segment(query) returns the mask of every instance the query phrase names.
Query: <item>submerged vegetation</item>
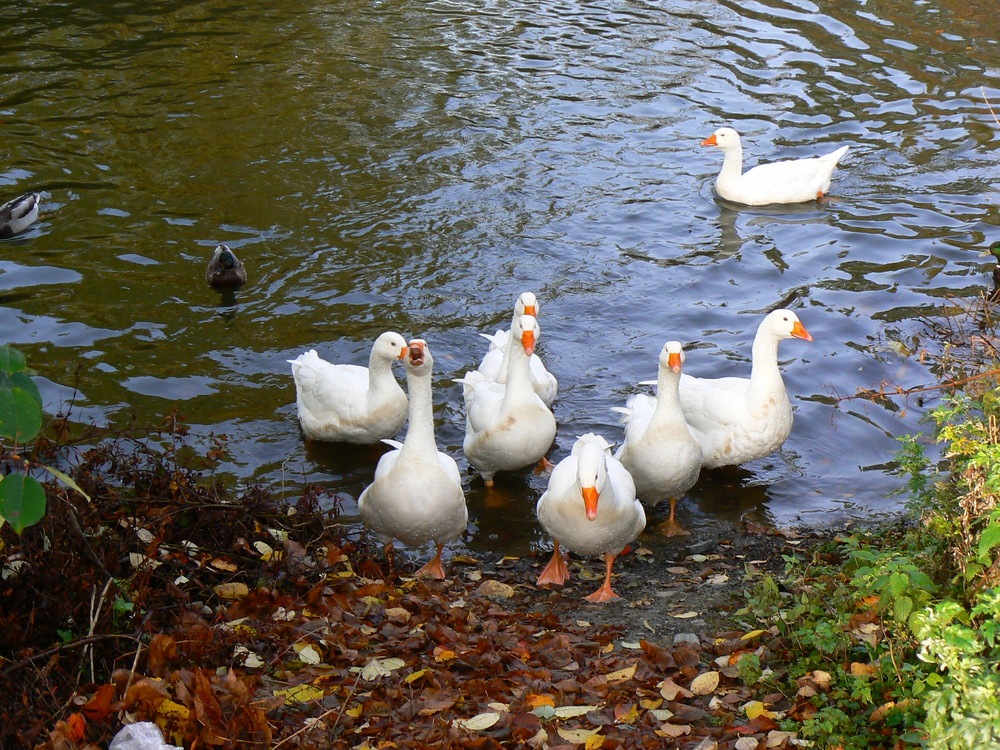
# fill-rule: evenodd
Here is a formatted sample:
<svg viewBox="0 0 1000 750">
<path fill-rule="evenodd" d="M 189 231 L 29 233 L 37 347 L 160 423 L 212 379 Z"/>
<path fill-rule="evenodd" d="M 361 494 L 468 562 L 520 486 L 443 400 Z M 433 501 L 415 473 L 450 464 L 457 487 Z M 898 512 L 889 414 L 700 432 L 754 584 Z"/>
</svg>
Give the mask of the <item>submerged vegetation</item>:
<svg viewBox="0 0 1000 750">
<path fill-rule="evenodd" d="M 0 534 L 0 746 L 71 749 L 103 747 L 124 723 L 155 720 L 168 741 L 188 747 L 475 748 L 787 748 L 799 746 L 851 750 L 924 746 L 956 750 L 1000 746 L 1000 471 L 1000 398 L 993 388 L 948 397 L 931 414 L 931 436 L 906 437 L 898 458 L 907 493 L 907 515 L 889 527 L 830 536 L 798 546 L 769 542 L 784 562 L 765 573 L 746 563 L 744 605 L 733 613 L 731 629 L 661 642 L 618 626 L 592 626 L 557 593 L 540 602 L 524 563 L 506 558 L 490 563 L 457 555 L 455 578 L 435 584 L 407 577 L 405 562 L 384 559 L 338 517 L 339 500 L 314 485 L 289 502 L 255 485 L 235 492 L 212 474 L 227 453 L 225 436 L 195 441 L 178 414 L 169 414 L 159 428 L 116 433 L 75 425 L 63 414 L 41 431 L 40 406 L 23 356 L 5 347 L 0 397 L 0 487 L 35 483 L 44 493 L 42 503 L 5 491 L 0 496 L 7 522 Z"/>
</svg>

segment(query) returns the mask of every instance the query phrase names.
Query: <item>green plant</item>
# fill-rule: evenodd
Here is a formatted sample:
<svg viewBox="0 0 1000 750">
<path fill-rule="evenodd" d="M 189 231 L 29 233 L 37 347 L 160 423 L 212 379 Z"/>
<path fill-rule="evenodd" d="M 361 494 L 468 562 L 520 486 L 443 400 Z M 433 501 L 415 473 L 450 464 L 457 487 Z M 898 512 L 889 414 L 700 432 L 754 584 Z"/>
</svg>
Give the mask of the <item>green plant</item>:
<svg viewBox="0 0 1000 750">
<path fill-rule="evenodd" d="M 31 378 L 23 353 L 4 344 L 0 349 L 0 438 L 11 441 L 12 445 L 0 453 L 0 457 L 21 468 L 23 472 L 9 473 L 0 478 L 0 527 L 7 522 L 18 533 L 38 522 L 46 513 L 46 497 L 42 484 L 27 472 L 33 468 L 48 471 L 70 487 L 89 499 L 72 479 L 57 469 L 33 462 L 20 454 L 18 449 L 36 437 L 42 426 L 42 399 L 37 387 Z"/>
<path fill-rule="evenodd" d="M 929 746 L 943 750 L 962 750 L 1000 746 L 1000 672 L 996 669 L 1000 655 L 1000 624 L 1000 590 L 992 589 L 980 593 L 970 611 L 952 599 L 915 615 L 915 626 L 921 645 L 918 657 L 943 671 L 940 681 L 925 697 L 925 706 L 927 713 L 926 726 Z"/>
</svg>

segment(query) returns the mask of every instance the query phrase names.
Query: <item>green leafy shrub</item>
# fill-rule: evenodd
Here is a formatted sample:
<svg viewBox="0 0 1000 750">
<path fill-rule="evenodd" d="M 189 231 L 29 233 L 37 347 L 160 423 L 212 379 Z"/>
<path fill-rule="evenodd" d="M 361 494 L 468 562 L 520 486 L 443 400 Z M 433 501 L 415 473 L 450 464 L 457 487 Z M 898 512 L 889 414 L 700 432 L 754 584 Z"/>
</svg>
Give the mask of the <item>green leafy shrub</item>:
<svg viewBox="0 0 1000 750">
<path fill-rule="evenodd" d="M 25 445 L 37 436 L 42 426 L 42 399 L 37 387 L 31 378 L 24 354 L 10 346 L 0 346 L 0 440 L 0 458 L 22 469 L 24 473 L 8 473 L 0 478 L 0 528 L 7 522 L 18 534 L 38 522 L 46 513 L 46 495 L 40 482 L 27 472 L 33 468 L 47 471 L 86 497 L 73 480 L 57 469 L 32 462 L 19 454 L 18 447 Z"/>
</svg>

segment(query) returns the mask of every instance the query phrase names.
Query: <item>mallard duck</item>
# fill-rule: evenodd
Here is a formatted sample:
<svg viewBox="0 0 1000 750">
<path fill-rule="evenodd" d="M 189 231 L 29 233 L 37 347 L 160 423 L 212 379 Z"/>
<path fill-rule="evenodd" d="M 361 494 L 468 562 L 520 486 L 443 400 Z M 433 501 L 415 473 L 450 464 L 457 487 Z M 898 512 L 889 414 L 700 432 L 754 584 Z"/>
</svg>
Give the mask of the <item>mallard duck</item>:
<svg viewBox="0 0 1000 750">
<path fill-rule="evenodd" d="M 583 599 L 593 603 L 618 598 L 611 588 L 611 572 L 615 557 L 643 531 L 646 520 L 642 505 L 636 498 L 636 489 L 631 476 L 618 460 L 611 456 L 609 444 L 603 437 L 594 433 L 587 433 L 577 439 L 569 455 L 553 468 L 546 490 L 537 502 L 536 512 L 539 522 L 554 541 L 553 556 L 537 579 L 537 585 L 551 584 L 562 585 L 569 578 L 569 572 L 560 552 L 560 544 L 581 555 L 603 555 L 606 568 L 603 586 Z"/>
<path fill-rule="evenodd" d="M 304 435 L 316 440 L 371 444 L 395 435 L 405 423 L 407 412 L 407 397 L 391 371 L 393 362 L 404 358 L 409 350 L 406 340 L 396 332 L 385 332 L 376 339 L 371 349 L 368 367 L 346 364 L 333 364 L 321 359 L 313 349 L 289 361 L 296 388 L 297 412 Z"/>
<path fill-rule="evenodd" d="M 779 341 L 789 338 L 813 340 L 793 311 L 780 308 L 768 314 L 759 325 L 752 347 L 752 364 L 750 378 L 727 377 L 712 379 L 697 378 L 682 374 L 678 388 L 684 416 L 701 443 L 703 467 L 710 468 L 739 464 L 766 456 L 778 449 L 789 435 L 792 427 L 793 413 L 778 366 L 777 353 Z"/>
<path fill-rule="evenodd" d="M 23 231 L 38 219 L 40 197 L 38 193 L 27 193 L 0 205 L 0 238 L 8 238 Z"/>
<path fill-rule="evenodd" d="M 477 368 L 487 379 L 505 384 L 509 356 L 507 346 L 510 332 L 509 330 L 497 330 L 495 334 L 479 334 L 491 342 L 490 348 Z M 557 394 L 558 388 L 557 380 L 547 369 L 537 353 L 533 353 L 529 359 L 529 369 L 533 388 L 547 406 L 551 406 Z M 538 317 L 540 308 L 536 296 L 531 292 L 523 292 L 516 301 L 512 320 L 526 314 Z"/>
<path fill-rule="evenodd" d="M 366 523 L 377 533 L 416 546 L 431 541 L 437 543 L 437 554 L 416 573 L 443 580 L 445 575 L 441 560 L 443 545 L 460 537 L 466 529 L 468 517 L 459 469 L 454 459 L 437 449 L 434 430 L 431 378 L 434 360 L 424 339 L 412 339 L 404 357 L 409 395 L 409 424 L 404 441 L 385 440 L 396 449 L 379 458 L 373 481 L 358 498 L 359 510 Z"/>
<path fill-rule="evenodd" d="M 681 406 L 678 388 L 685 357 L 680 341 L 667 341 L 660 352 L 656 397 L 639 393 L 628 398 L 626 407 L 612 407 L 624 415 L 621 420 L 625 425 L 625 440 L 615 455 L 633 476 L 639 498 L 647 502 L 655 502 L 667 498 L 670 505 L 669 518 L 657 528 L 665 534 L 674 535 L 689 533 L 675 521 L 676 503 L 697 481 L 702 465 L 701 445 L 685 419 Z"/>
<path fill-rule="evenodd" d="M 716 146 L 724 151 L 724 162 L 715 183 L 718 195 L 727 200 L 753 206 L 762 205 L 808 202 L 822 198 L 829 189 L 833 172 L 838 162 L 847 152 L 850 147 L 844 146 L 827 154 L 817 157 L 786 160 L 760 165 L 742 173 L 743 154 L 740 136 L 733 128 L 723 127 L 701 142 L 705 146 Z"/>
<path fill-rule="evenodd" d="M 994 302 L 1000 300 L 1000 240 L 994 242 L 986 252 L 981 255 L 992 255 L 997 262 L 992 269 L 992 275 L 994 283 L 994 288 L 990 294 L 989 299 Z"/>
<path fill-rule="evenodd" d="M 237 289 L 247 281 L 247 275 L 244 265 L 227 245 L 222 244 L 215 248 L 214 253 L 208 264 L 206 271 L 206 278 L 209 284 L 218 289 Z"/>
<path fill-rule="evenodd" d="M 530 315 L 522 315 L 513 322 L 508 346 L 509 354 L 506 382 L 500 383 L 488 379 L 478 370 L 471 371 L 457 382 L 462 382 L 466 413 L 466 433 L 463 444 L 465 454 L 489 487 L 493 487 L 493 476 L 498 471 L 516 470 L 540 462 L 554 440 L 556 427 L 554 415 L 534 390 L 530 381 L 529 360 L 540 332 L 537 319 Z"/>
</svg>

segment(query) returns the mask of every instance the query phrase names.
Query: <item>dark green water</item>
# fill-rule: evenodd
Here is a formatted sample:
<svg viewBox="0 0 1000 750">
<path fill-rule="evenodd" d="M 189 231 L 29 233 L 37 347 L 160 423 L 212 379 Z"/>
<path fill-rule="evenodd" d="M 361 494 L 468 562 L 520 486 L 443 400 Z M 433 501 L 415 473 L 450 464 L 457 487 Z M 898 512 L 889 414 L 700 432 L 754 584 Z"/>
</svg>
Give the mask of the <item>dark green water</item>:
<svg viewBox="0 0 1000 750">
<path fill-rule="evenodd" d="M 460 460 L 464 420 L 456 377 L 477 363 L 487 344 L 475 334 L 506 325 L 517 293 L 533 289 L 542 301 L 540 352 L 561 382 L 554 461 L 565 455 L 577 435 L 593 429 L 619 439 L 614 407 L 655 371 L 659 346 L 676 337 L 689 348 L 687 371 L 701 376 L 746 375 L 752 334 L 765 311 L 784 305 L 795 308 L 816 342 L 785 341 L 780 352 L 797 418 L 784 450 L 739 472 L 712 473 L 687 496 L 681 516 L 698 531 L 742 516 L 819 523 L 892 512 L 899 480 L 883 471 L 897 448 L 893 436 L 923 429 L 916 403 L 897 410 L 835 399 L 884 381 L 910 386 L 934 381 L 926 365 L 893 351 L 892 342 L 912 343 L 946 297 L 975 297 L 989 280 L 980 251 L 997 236 L 999 130 L 982 97 L 1000 105 L 1000 29 L 993 4 L 934 0 L 701 2 L 249 2 L 53 2 L 0 7 L 0 199 L 36 189 L 44 196 L 44 218 L 22 236 L 0 242 L 0 339 L 28 351 L 51 413 L 70 403 L 79 420 L 155 421 L 177 405 L 199 432 L 228 434 L 234 458 L 223 471 L 287 491 L 318 480 L 353 498 L 372 477 L 373 455 L 334 447 L 307 450 L 297 427 L 288 359 L 311 347 L 330 360 L 364 363 L 370 340 L 387 328 L 428 339 L 437 363 L 438 441 Z M 748 163 L 851 146 L 826 204 L 740 211 L 717 203 L 711 185 L 722 155 L 698 143 L 723 123 L 743 132 Z M 469 473 L 470 547 L 522 551 L 538 537 L 532 507 L 546 479 L 527 474 L 499 482 L 512 499 L 502 508 L 485 507 L 478 482 Z M 203 265 L 219 241 L 233 246 L 250 268 L 251 282 L 230 299 L 204 285 Z"/>
</svg>

